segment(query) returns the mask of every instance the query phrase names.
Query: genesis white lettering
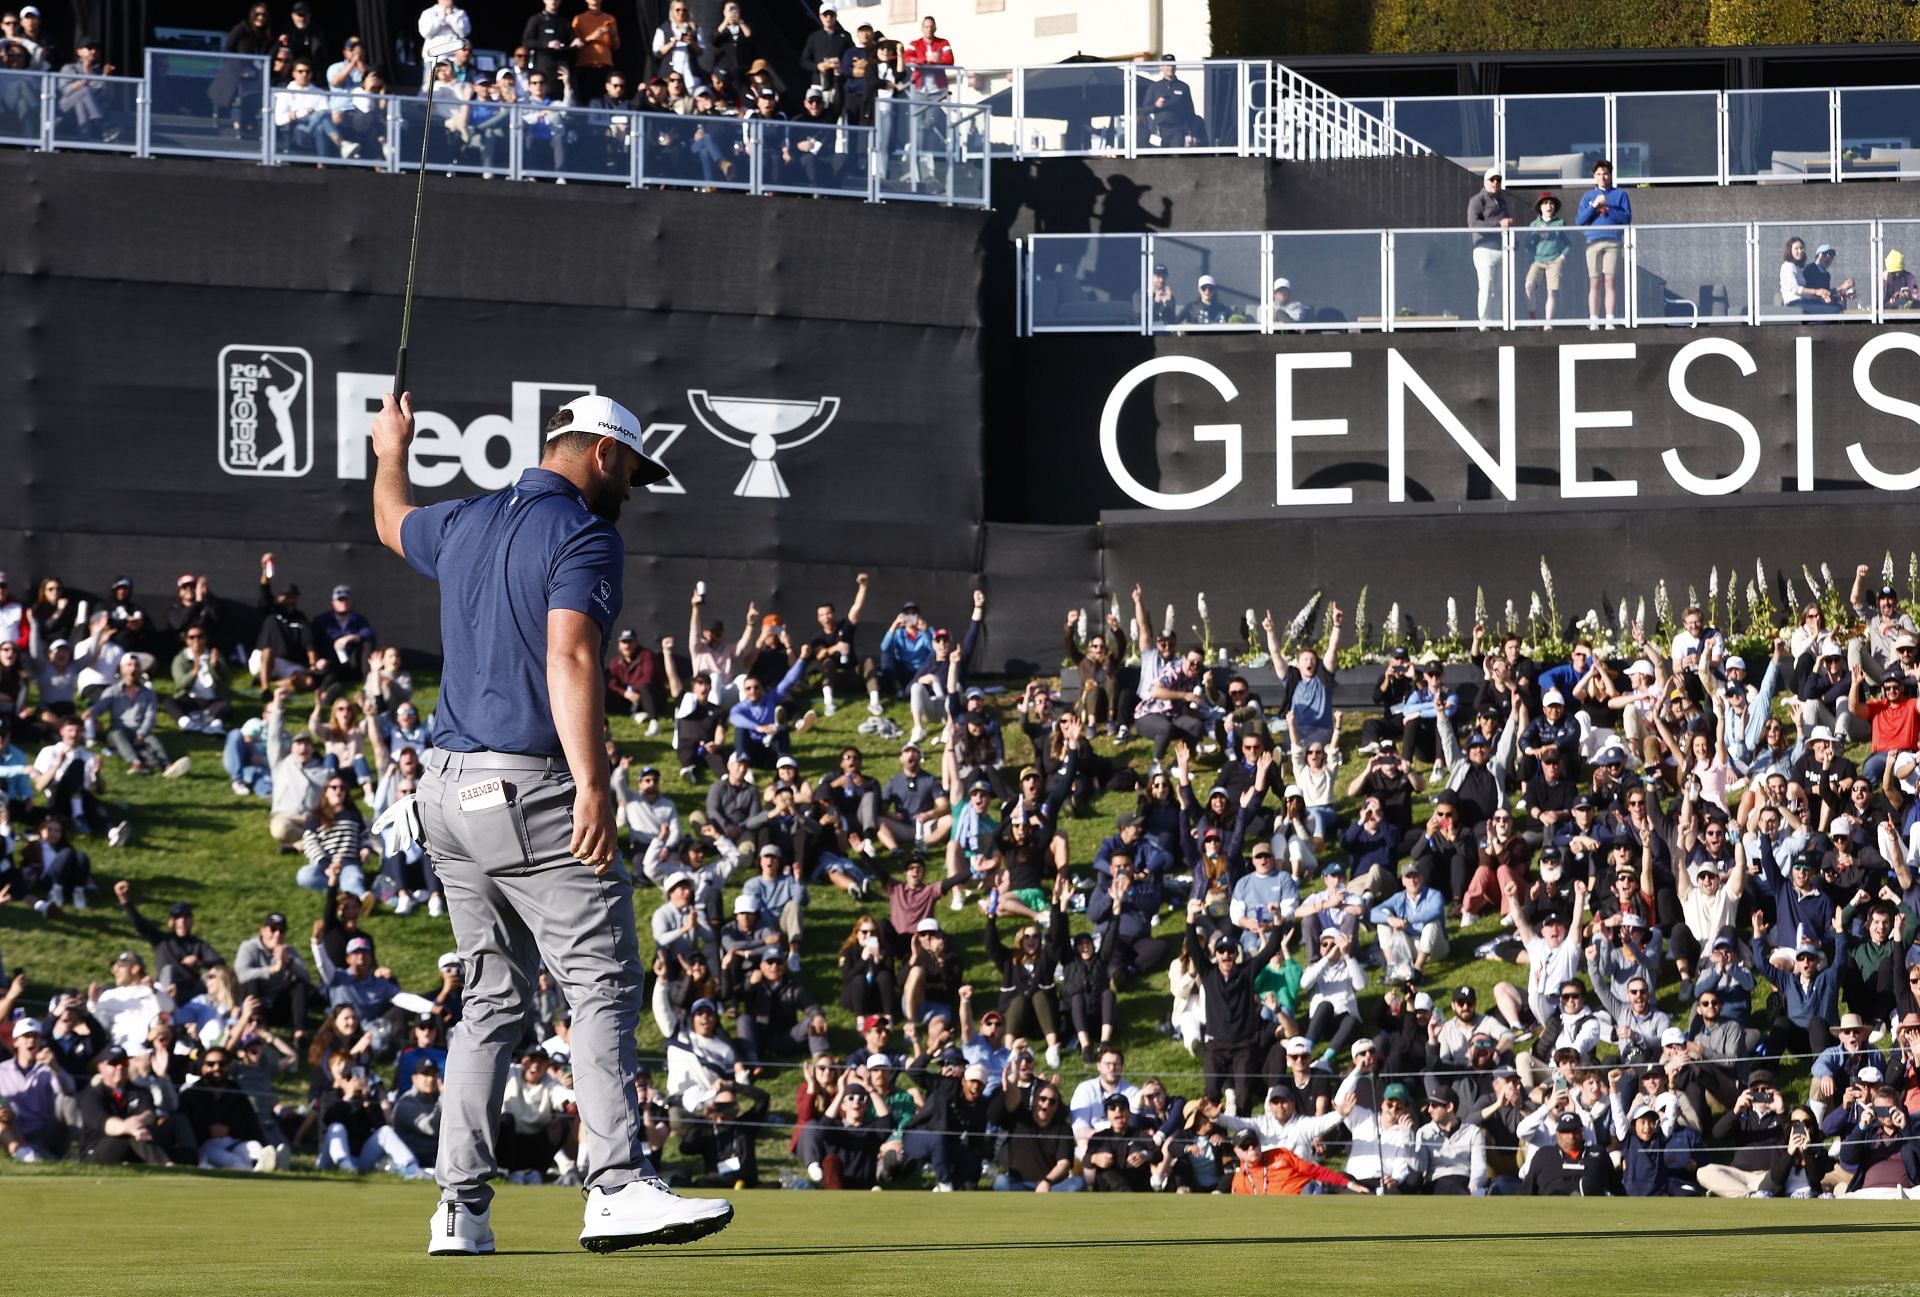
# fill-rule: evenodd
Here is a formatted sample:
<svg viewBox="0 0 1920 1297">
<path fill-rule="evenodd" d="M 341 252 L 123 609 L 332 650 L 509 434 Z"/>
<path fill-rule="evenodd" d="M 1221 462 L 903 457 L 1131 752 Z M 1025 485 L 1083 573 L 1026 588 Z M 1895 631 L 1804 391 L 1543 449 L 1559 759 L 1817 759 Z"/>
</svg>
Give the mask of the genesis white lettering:
<svg viewBox="0 0 1920 1297">
<path fill-rule="evenodd" d="M 1844 420 L 1840 402 L 1899 421 L 1898 434 L 1845 444 L 1844 459 L 1860 482 L 1879 491 L 1920 490 L 1920 400 L 1913 397 L 1920 332 L 1883 331 L 1868 338 L 1845 360 L 1833 356 L 1840 344 L 1822 336 L 1817 367 L 1814 337 L 1794 337 L 1790 393 L 1781 390 L 1786 366 L 1758 358 L 1785 354 L 1746 339 L 1699 335 L 1664 358 L 1665 383 L 1649 373 L 1641 343 L 1612 340 L 1492 349 L 1493 383 L 1461 401 L 1476 385 L 1460 369 L 1484 373 L 1486 350 L 1384 347 L 1381 351 L 1323 350 L 1281 352 L 1273 356 L 1272 500 L 1277 507 L 1341 507 L 1356 501 L 1352 485 L 1301 486 L 1299 459 L 1307 438 L 1340 438 L 1340 451 L 1313 455 L 1320 473 L 1332 457 L 1348 481 L 1384 481 L 1387 502 L 1409 499 L 1409 438 L 1429 438 L 1415 406 L 1444 434 L 1442 454 L 1455 449 L 1500 499 L 1518 500 L 1522 477 L 1519 424 L 1530 418 L 1531 487 L 1567 500 L 1619 499 L 1642 495 L 1640 474 L 1657 462 L 1679 493 L 1710 499 L 1754 488 L 1769 453 L 1791 455 L 1778 468 L 1792 492 L 1815 491 L 1815 420 Z M 1243 422 L 1199 421 L 1186 434 L 1194 443 L 1219 443 L 1222 461 L 1196 472 L 1188 455 L 1162 450 L 1170 479 L 1165 488 L 1147 485 L 1121 460 L 1119 430 L 1130 401 L 1153 400 L 1153 381 L 1164 378 L 1195 378 L 1211 392 L 1179 402 L 1162 397 L 1158 407 L 1234 411 L 1241 391 L 1219 363 L 1172 353 L 1147 360 L 1124 374 L 1107 394 L 1098 425 L 1100 451 L 1112 480 L 1128 498 L 1152 510 L 1192 510 L 1229 499 L 1244 480 L 1249 445 Z M 1302 418 L 1295 411 L 1355 391 L 1357 375 L 1337 379 L 1323 372 L 1354 369 L 1382 365 L 1384 408 L 1349 408 L 1339 417 Z M 1384 466 L 1369 470 L 1372 438 L 1384 434 Z M 1664 429 L 1677 444 L 1648 447 L 1649 429 Z M 1431 471 L 1436 455 L 1430 442 L 1414 452 Z M 1730 465 L 1722 447 L 1728 434 L 1739 455 Z M 1708 430 L 1694 436 L 1674 412 Z"/>
</svg>

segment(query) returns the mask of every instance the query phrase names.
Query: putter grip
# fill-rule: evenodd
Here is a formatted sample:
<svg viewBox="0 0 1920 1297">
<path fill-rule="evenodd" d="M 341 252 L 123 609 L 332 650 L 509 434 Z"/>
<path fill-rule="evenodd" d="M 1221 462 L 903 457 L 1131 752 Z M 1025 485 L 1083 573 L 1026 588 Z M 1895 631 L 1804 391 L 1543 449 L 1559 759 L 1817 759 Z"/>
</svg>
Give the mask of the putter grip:
<svg viewBox="0 0 1920 1297">
<path fill-rule="evenodd" d="M 407 349 L 403 344 L 397 350 L 393 384 L 393 392 L 396 402 L 406 391 Z"/>
</svg>

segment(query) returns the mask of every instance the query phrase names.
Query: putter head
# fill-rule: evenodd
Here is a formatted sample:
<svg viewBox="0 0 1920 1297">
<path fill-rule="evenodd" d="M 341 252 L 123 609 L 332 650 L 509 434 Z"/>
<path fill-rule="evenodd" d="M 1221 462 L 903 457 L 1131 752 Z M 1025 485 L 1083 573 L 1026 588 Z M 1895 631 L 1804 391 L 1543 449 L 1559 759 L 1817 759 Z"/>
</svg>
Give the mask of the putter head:
<svg viewBox="0 0 1920 1297">
<path fill-rule="evenodd" d="M 462 48 L 467 44 L 466 40 L 456 35 L 446 34 L 428 41 L 423 48 L 423 55 L 430 70 L 442 62 L 448 61 Z"/>
</svg>

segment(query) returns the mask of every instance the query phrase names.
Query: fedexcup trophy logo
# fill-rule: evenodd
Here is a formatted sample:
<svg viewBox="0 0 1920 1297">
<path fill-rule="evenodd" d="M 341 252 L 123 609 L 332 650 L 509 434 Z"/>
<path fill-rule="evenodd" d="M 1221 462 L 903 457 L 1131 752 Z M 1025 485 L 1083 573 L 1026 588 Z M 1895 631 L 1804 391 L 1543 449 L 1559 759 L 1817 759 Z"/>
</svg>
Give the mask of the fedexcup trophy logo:
<svg viewBox="0 0 1920 1297">
<path fill-rule="evenodd" d="M 307 474 L 314 464 L 313 365 L 310 353 L 299 347 L 236 344 L 223 348 L 218 357 L 220 393 L 219 460 L 225 472 L 236 475 L 297 477 Z"/>
<path fill-rule="evenodd" d="M 705 389 L 690 389 L 687 394 L 690 406 L 704 428 L 723 441 L 750 451 L 752 461 L 734 489 L 734 495 L 747 498 L 784 499 L 791 494 L 774 461 L 777 452 L 804 444 L 823 433 L 833 422 L 840 406 L 839 397 L 823 397 L 811 402 L 777 399 L 711 396 Z"/>
</svg>

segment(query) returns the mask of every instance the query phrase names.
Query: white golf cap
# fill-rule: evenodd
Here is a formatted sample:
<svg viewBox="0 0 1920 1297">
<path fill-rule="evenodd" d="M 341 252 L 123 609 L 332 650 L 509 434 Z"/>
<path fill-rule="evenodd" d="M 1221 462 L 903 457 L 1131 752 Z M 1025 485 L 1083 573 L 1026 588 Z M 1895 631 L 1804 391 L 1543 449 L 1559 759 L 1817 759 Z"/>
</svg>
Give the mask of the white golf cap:
<svg viewBox="0 0 1920 1297">
<path fill-rule="evenodd" d="M 436 967 L 440 970 L 458 969 L 462 966 L 460 957 L 458 953 L 449 951 L 440 955 L 436 962 Z"/>
<path fill-rule="evenodd" d="M 633 475 L 633 485 L 640 486 L 665 480 L 670 475 L 666 469 L 646 454 L 642 426 L 632 412 L 609 398 L 597 395 L 578 397 L 561 406 L 559 412 L 569 414 L 571 418 L 548 432 L 547 440 L 572 432 L 585 432 L 609 437 L 628 447 L 641 460 Z"/>
<path fill-rule="evenodd" d="M 1282 289 L 1291 289 L 1291 284 L 1290 279 L 1284 277 L 1278 277 L 1273 281 L 1272 288 L 1276 291 Z"/>
<path fill-rule="evenodd" d="M 1503 175 L 1499 167 L 1489 167 L 1483 174 L 1483 180 L 1501 179 Z"/>
<path fill-rule="evenodd" d="M 1427 992 L 1420 992 L 1415 995 L 1411 1008 L 1415 1011 L 1431 1011 L 1434 1007 L 1432 997 Z"/>
<path fill-rule="evenodd" d="M 760 911 L 757 902 L 749 895 L 744 893 L 736 899 L 733 909 L 734 914 L 756 914 Z"/>
<path fill-rule="evenodd" d="M 1745 670 L 1747 666 L 1742 656 L 1734 655 L 1728 658 L 1725 663 L 1725 669 L 1730 670 Z"/>
<path fill-rule="evenodd" d="M 1290 1037 L 1285 1043 L 1284 1050 L 1287 1055 L 1294 1056 L 1311 1054 L 1312 1050 L 1311 1043 L 1307 1038 L 1300 1036 Z"/>
<path fill-rule="evenodd" d="M 1655 675 L 1654 669 L 1650 662 L 1643 658 L 1635 660 L 1627 669 L 1629 675 L 1644 675 L 1651 677 Z"/>
<path fill-rule="evenodd" d="M 661 883 L 662 893 L 669 893 L 675 888 L 681 885 L 692 886 L 694 881 L 691 875 L 685 871 L 675 871 L 667 876 Z"/>
<path fill-rule="evenodd" d="M 1817 725 L 1807 735 L 1807 742 L 1821 741 L 1832 742 L 1836 741 L 1834 733 L 1829 727 L 1822 725 Z"/>
<path fill-rule="evenodd" d="M 1549 688 L 1542 697 L 1542 706 L 1565 705 L 1566 700 L 1564 695 L 1556 688 Z"/>
<path fill-rule="evenodd" d="M 1211 274 L 1202 274 L 1198 280 L 1198 286 L 1202 287 L 1213 286 L 1217 283 L 1215 279 Z"/>
<path fill-rule="evenodd" d="M 1663 1047 L 1686 1045 L 1686 1036 L 1684 1030 L 1676 1027 L 1668 1027 L 1662 1031 L 1659 1044 Z"/>
</svg>

